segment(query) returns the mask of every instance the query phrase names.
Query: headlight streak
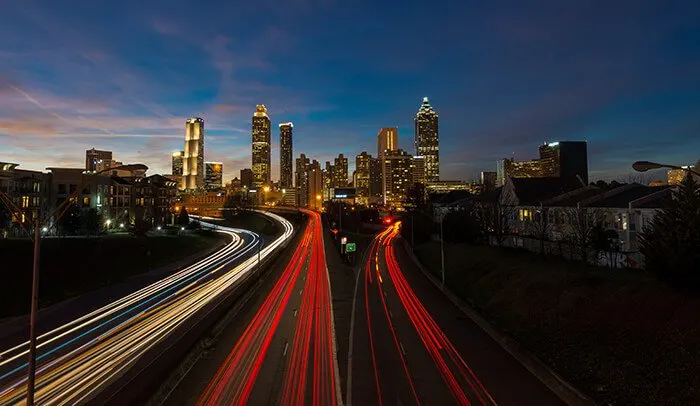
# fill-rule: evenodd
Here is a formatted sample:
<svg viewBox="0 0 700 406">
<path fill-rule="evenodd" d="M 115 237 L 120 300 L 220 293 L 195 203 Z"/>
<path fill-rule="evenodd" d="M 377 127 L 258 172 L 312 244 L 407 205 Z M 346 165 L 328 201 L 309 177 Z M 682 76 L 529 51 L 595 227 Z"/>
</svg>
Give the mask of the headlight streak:
<svg viewBox="0 0 700 406">
<path fill-rule="evenodd" d="M 205 307 L 222 300 L 222 293 L 229 291 L 236 283 L 253 273 L 258 263 L 258 255 L 252 255 L 234 268 L 228 269 L 230 263 L 258 248 L 258 236 L 250 231 L 217 226 L 217 231 L 233 235 L 233 241 L 212 256 L 149 286 L 49 332 L 41 336 L 39 348 L 47 348 L 38 358 L 44 360 L 37 372 L 37 402 L 67 404 L 87 401 L 119 376 L 125 373 L 141 356 L 175 331 L 186 321 Z M 282 224 L 284 228 L 282 235 L 259 251 L 262 261 L 291 237 L 293 230 L 291 223 L 273 213 L 261 212 Z M 17 378 L 0 393 L 0 404 L 19 402 L 24 397 L 26 377 Z M 26 353 L 26 343 L 2 352 L 13 356 L 0 363 L 0 368 L 15 362 Z M 0 376 L 0 382 L 26 369 L 21 365 Z M 55 353 L 55 358 L 51 360 L 44 358 Z M 64 354 L 56 354 L 60 349 L 66 349 Z M 83 343 L 78 343 L 79 339 L 88 339 Z M 118 319 L 117 325 L 108 325 Z"/>
<path fill-rule="evenodd" d="M 299 243 L 281 275 L 247 327 L 198 400 L 197 405 L 235 404 L 240 405 L 248 403 L 273 338 L 277 332 L 278 325 L 285 312 L 291 295 L 295 293 L 304 266 L 309 267 L 303 285 L 301 303 L 296 316 L 289 349 L 288 359 L 281 361 L 285 364 L 282 390 L 277 401 L 285 405 L 301 405 L 308 403 L 315 405 L 329 405 L 338 403 L 337 394 L 330 294 L 323 242 L 323 233 L 319 213 L 302 209 L 309 217 L 309 222 Z M 305 401 L 305 394 L 311 393 L 310 401 Z M 312 380 L 307 379 L 311 373 Z"/>
</svg>

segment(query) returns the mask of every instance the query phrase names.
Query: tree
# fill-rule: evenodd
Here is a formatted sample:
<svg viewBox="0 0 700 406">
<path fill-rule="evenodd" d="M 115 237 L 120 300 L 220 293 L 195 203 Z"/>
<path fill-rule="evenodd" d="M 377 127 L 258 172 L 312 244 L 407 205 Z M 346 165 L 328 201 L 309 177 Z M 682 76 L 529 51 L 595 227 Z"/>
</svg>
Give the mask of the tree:
<svg viewBox="0 0 700 406">
<path fill-rule="evenodd" d="M 81 225 L 81 217 L 82 211 L 81 207 L 77 204 L 71 203 L 66 209 L 62 216 L 58 219 L 57 226 L 59 233 L 63 235 L 73 235 L 77 233 Z"/>
<path fill-rule="evenodd" d="M 503 245 L 507 236 L 511 234 L 515 210 L 514 206 L 503 205 L 499 203 L 487 203 L 475 208 L 478 222 L 482 228 L 482 234 L 495 237 L 499 247 Z"/>
<path fill-rule="evenodd" d="M 188 213 L 185 207 L 182 207 L 182 208 L 177 218 L 176 223 L 181 226 L 186 226 L 188 225 L 190 221 Z"/>
<path fill-rule="evenodd" d="M 82 229 L 86 234 L 91 235 L 95 235 L 99 233 L 99 229 L 101 222 L 101 216 L 97 209 L 93 208 L 89 208 L 82 211 L 80 219 Z"/>
<path fill-rule="evenodd" d="M 700 287 L 700 188 L 692 176 L 687 176 L 674 194 L 673 198 L 668 201 L 663 209 L 656 214 L 650 224 L 644 228 L 640 236 L 640 251 L 644 256 L 647 270 L 655 273 L 662 278 L 680 284 L 691 286 L 696 288 Z"/>
<path fill-rule="evenodd" d="M 596 253 L 596 260 L 600 259 L 600 254 L 603 253 L 607 254 L 608 258 L 608 263 L 610 267 L 614 267 L 616 262 L 615 254 L 619 251 L 619 237 L 616 231 L 604 228 L 602 222 L 598 222 L 593 228 L 591 235 L 592 235 L 591 244 Z"/>
<path fill-rule="evenodd" d="M 482 237 L 482 230 L 475 214 L 471 209 L 451 212 L 446 214 L 443 220 L 443 234 L 445 241 L 461 243 L 474 243 Z"/>
<path fill-rule="evenodd" d="M 602 214 L 599 210 L 577 206 L 577 207 L 568 208 L 565 213 L 568 221 L 569 229 L 568 237 L 573 247 L 583 263 L 587 263 L 592 246 L 595 228 L 602 223 Z"/>
<path fill-rule="evenodd" d="M 410 187 L 407 194 L 407 198 L 406 207 L 408 211 L 420 212 L 427 213 L 430 211 L 430 205 L 427 199 L 426 189 L 424 184 L 420 183 L 416 183 L 411 187 Z"/>
<path fill-rule="evenodd" d="M 551 228 L 548 217 L 549 212 L 549 208 L 545 207 L 540 207 L 540 209 L 536 210 L 532 221 L 527 222 L 525 225 L 525 233 L 537 239 L 540 243 L 540 252 L 543 256 L 546 254 L 545 249 L 545 242 L 549 240 Z"/>
</svg>

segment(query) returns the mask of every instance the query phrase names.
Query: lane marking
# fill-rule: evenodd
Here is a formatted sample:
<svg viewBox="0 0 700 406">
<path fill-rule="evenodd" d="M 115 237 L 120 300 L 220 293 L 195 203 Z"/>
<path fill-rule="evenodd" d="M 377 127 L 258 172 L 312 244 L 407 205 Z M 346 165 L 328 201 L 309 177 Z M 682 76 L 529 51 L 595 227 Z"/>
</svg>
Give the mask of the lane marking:
<svg viewBox="0 0 700 406">
<path fill-rule="evenodd" d="M 287 341 L 286 340 L 283 353 L 283 357 L 287 357 L 286 356 L 288 350 L 289 342 Z"/>
</svg>

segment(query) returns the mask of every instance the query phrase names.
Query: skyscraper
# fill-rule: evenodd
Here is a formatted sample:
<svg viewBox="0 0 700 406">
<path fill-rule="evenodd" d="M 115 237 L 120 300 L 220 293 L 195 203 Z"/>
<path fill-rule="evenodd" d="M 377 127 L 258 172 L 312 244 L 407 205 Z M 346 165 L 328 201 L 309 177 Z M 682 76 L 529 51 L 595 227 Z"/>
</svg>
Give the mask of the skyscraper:
<svg viewBox="0 0 700 406">
<path fill-rule="evenodd" d="M 431 182 L 439 180 L 439 155 L 438 124 L 438 115 L 429 103 L 428 98 L 424 96 L 422 104 L 419 109 L 414 120 L 415 124 L 415 149 L 416 155 L 425 157 L 425 173 L 426 181 Z"/>
<path fill-rule="evenodd" d="M 364 151 L 356 156 L 356 167 L 354 179 L 356 191 L 356 203 L 362 205 L 369 205 L 370 179 L 370 162 L 372 158 L 366 151 Z"/>
<path fill-rule="evenodd" d="M 416 183 L 422 183 L 422 184 L 426 183 L 425 174 L 425 158 L 421 156 L 414 156 L 412 162 L 413 169 L 412 172 L 411 186 Z"/>
<path fill-rule="evenodd" d="M 112 161 L 112 151 L 97 150 L 94 148 L 91 149 L 86 151 L 86 161 L 85 170 L 92 172 L 97 171 L 97 166 L 103 161 Z"/>
<path fill-rule="evenodd" d="M 289 122 L 279 124 L 280 134 L 280 188 L 291 188 L 293 185 L 292 181 L 293 175 L 293 123 Z"/>
<path fill-rule="evenodd" d="M 253 185 L 253 173 L 251 169 L 250 168 L 240 169 L 240 176 L 241 186 L 246 188 L 251 189 Z"/>
<path fill-rule="evenodd" d="M 396 151 L 387 152 L 384 156 L 383 161 L 384 171 L 383 188 L 384 204 L 396 207 L 402 207 L 407 198 L 408 192 L 412 184 L 413 168 L 413 156 L 400 149 Z"/>
<path fill-rule="evenodd" d="M 332 188 L 342 188 L 347 187 L 348 183 L 348 160 L 342 153 L 334 159 L 334 163 L 332 171 Z"/>
<path fill-rule="evenodd" d="M 183 172 L 183 163 L 184 151 L 177 151 L 172 153 L 172 165 L 171 174 L 173 175 L 177 175 L 182 176 Z"/>
<path fill-rule="evenodd" d="M 568 191 L 588 185 L 587 141 L 561 141 L 559 142 L 546 143 L 539 147 L 540 160 L 545 166 L 552 165 L 551 173 L 561 178 L 564 189 Z"/>
<path fill-rule="evenodd" d="M 185 128 L 186 132 L 183 165 L 183 172 L 182 189 L 191 190 L 199 189 L 204 187 L 204 120 L 198 117 L 187 119 Z"/>
<path fill-rule="evenodd" d="M 313 210 L 321 210 L 322 204 L 322 188 L 323 188 L 321 172 L 321 167 L 318 161 L 314 160 L 308 166 L 306 175 L 307 183 L 307 207 Z"/>
<path fill-rule="evenodd" d="M 307 171 L 310 164 L 309 159 L 302 153 L 299 158 L 296 159 L 296 170 L 295 174 L 296 180 L 296 187 L 297 207 L 306 207 L 308 202 L 308 175 Z"/>
<path fill-rule="evenodd" d="M 205 188 L 208 190 L 217 190 L 223 188 L 223 163 L 219 162 L 205 162 Z"/>
<path fill-rule="evenodd" d="M 370 156 L 370 171 L 369 194 L 369 200 L 370 204 L 380 202 L 383 200 L 383 163 L 379 158 L 374 158 Z"/>
<path fill-rule="evenodd" d="M 378 152 L 377 156 L 381 159 L 383 156 L 385 150 L 394 151 L 398 149 L 398 128 L 394 127 L 387 128 L 380 128 L 378 135 Z"/>
<path fill-rule="evenodd" d="M 252 160 L 253 182 L 255 188 L 260 188 L 264 185 L 269 185 L 271 180 L 270 175 L 271 163 L 270 148 L 271 134 L 270 121 L 265 105 L 257 105 L 252 120 Z"/>
</svg>

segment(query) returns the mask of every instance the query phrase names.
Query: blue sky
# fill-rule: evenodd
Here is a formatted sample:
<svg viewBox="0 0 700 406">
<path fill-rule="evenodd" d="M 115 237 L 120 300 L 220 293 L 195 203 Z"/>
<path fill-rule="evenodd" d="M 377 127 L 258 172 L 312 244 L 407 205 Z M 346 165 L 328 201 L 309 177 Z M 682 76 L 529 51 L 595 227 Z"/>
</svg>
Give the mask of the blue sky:
<svg viewBox="0 0 700 406">
<path fill-rule="evenodd" d="M 413 117 L 425 95 L 440 114 L 441 178 L 471 179 L 482 170 L 495 170 L 495 161 L 501 157 L 534 158 L 542 141 L 588 140 L 591 179 L 628 179 L 632 161 L 644 159 L 677 164 L 694 163 L 700 156 L 700 1 L 451 1 L 438 3 L 425 1 L 306 0 L 208 1 L 5 1 L 0 18 L 0 161 L 16 162 L 31 170 L 60 165 L 82 166 L 85 148 L 112 149 L 117 160 L 146 163 L 153 172 L 169 173 L 170 151 L 182 149 L 185 118 L 199 115 L 206 120 L 206 160 L 224 161 L 227 181 L 250 164 L 250 120 L 256 104 L 266 104 L 274 124 L 294 121 L 294 151 L 324 161 L 341 152 L 352 157 L 363 150 L 376 154 L 376 132 L 383 126 L 399 126 L 400 146 L 412 151 Z M 273 133 L 273 179 L 278 179 L 278 133 Z"/>
</svg>

